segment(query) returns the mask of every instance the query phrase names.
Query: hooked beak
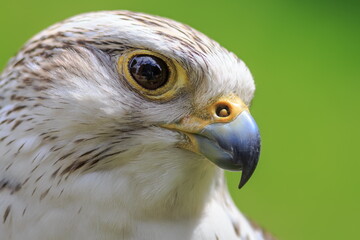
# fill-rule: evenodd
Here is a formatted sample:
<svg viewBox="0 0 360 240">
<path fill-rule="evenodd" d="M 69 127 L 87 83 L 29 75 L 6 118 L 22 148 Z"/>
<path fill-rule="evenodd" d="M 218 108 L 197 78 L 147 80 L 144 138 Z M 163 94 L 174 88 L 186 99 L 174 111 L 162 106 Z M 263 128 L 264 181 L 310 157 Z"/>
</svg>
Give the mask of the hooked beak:
<svg viewBox="0 0 360 240">
<path fill-rule="evenodd" d="M 235 171 L 242 170 L 242 174 L 239 186 L 239 188 L 243 187 L 253 174 L 258 162 L 260 151 L 260 135 L 256 124 L 249 112 L 243 111 L 236 119 L 228 123 L 214 123 L 207 126 L 198 134 L 194 135 L 198 143 L 200 153 L 202 154 L 221 168 Z"/>
<path fill-rule="evenodd" d="M 239 184 L 239 188 L 243 187 L 252 175 L 257 165 L 260 153 L 260 136 L 258 128 L 255 121 L 250 114 L 246 105 L 238 97 L 222 98 L 213 104 L 205 111 L 209 113 L 208 117 L 199 117 L 195 114 L 187 117 L 178 123 L 164 125 L 163 127 L 179 131 L 185 133 L 189 138 L 191 143 L 181 146 L 188 150 L 195 152 L 204 156 L 218 166 L 227 170 L 238 171 L 242 170 L 242 176 Z"/>
</svg>

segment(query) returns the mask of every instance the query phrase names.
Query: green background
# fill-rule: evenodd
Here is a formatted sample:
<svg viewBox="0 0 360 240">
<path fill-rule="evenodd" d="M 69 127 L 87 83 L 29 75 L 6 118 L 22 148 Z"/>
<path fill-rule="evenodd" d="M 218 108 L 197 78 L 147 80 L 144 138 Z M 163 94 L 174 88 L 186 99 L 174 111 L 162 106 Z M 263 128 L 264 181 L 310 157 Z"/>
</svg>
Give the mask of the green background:
<svg viewBox="0 0 360 240">
<path fill-rule="evenodd" d="M 206 1 L 187 0 L 177 1 L 147 1 L 143 0 L 129 1 L 94 0 L 32 1 L 23 0 L 19 1 L 0 0 L 0 68 L 3 68 L 8 60 L 26 40 L 39 31 L 53 23 L 79 13 L 97 10 L 126 9 L 164 16 L 186 23 L 203 32 L 236 54 L 246 62 L 254 75 L 257 86 L 256 96 L 252 107 L 252 112 L 260 127 L 263 141 L 262 153 L 258 168 L 250 182 L 241 190 L 237 190 L 240 173 L 229 173 L 229 188 L 236 202 L 242 211 L 281 239 L 354 239 L 358 235 L 360 207 L 360 181 L 358 170 L 360 163 L 357 150 L 359 143 L 359 119 L 360 10 L 360 1 L 305 0 L 301 1 L 288 0 Z"/>
</svg>

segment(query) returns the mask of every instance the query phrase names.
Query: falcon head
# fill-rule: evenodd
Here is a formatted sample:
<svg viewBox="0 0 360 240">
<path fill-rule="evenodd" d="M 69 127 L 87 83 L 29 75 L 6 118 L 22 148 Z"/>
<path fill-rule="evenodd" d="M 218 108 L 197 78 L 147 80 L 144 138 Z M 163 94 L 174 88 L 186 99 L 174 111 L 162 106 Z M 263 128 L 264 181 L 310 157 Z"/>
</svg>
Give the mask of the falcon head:
<svg viewBox="0 0 360 240">
<path fill-rule="evenodd" d="M 4 103 L 9 105 L 7 116 L 16 120 L 9 122 L 8 137 L 4 144 L 12 141 L 7 156 L 27 157 L 28 165 L 20 176 L 32 175 L 28 183 L 40 176 L 46 184 L 62 186 L 66 182 L 72 187 L 85 185 L 92 181 L 94 187 L 102 185 L 99 195 L 109 192 L 113 193 L 124 189 L 141 192 L 149 200 L 169 189 L 180 192 L 184 185 L 189 189 L 207 189 L 219 174 L 219 168 L 231 170 L 243 170 L 239 188 L 248 181 L 255 169 L 259 157 L 260 139 L 257 126 L 248 109 L 255 90 L 254 81 L 244 62 L 209 38 L 186 25 L 164 18 L 126 11 L 114 11 L 83 14 L 56 24 L 32 38 L 12 60 L 3 74 Z"/>
</svg>

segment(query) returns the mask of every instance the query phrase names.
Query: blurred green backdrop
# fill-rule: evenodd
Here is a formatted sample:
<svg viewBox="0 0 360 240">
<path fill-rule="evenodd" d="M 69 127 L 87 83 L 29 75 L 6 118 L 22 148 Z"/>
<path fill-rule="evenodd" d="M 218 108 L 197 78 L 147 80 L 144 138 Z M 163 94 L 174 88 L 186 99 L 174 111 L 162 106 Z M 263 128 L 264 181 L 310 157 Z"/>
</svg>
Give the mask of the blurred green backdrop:
<svg viewBox="0 0 360 240">
<path fill-rule="evenodd" d="M 360 80 L 360 1 L 338 0 L 301 1 L 289 0 L 205 1 L 183 0 L 175 1 L 163 1 L 80 0 L 47 1 L 35 0 L 0 0 L 0 70 L 4 67 L 7 61 L 28 38 L 53 23 L 79 13 L 98 10 L 124 9 L 164 16 L 186 23 L 208 35 L 236 54 L 248 64 L 255 78 L 257 86 L 256 96 L 251 109 L 261 129 L 263 141 L 262 155 L 258 168 L 250 182 L 241 190 L 236 190 L 240 173 L 228 173 L 230 190 L 241 210 L 281 239 L 354 239 L 358 234 L 358 216 L 360 212 L 360 179 L 357 171 L 360 165 L 357 149 L 359 143 L 360 103 L 359 92 Z"/>
</svg>

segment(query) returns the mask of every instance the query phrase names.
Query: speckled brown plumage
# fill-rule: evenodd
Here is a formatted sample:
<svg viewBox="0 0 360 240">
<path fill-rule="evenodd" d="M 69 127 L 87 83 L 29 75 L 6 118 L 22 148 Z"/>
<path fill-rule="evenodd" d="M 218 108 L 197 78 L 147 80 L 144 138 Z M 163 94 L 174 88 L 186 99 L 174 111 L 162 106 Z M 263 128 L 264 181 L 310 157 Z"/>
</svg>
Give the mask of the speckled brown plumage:
<svg viewBox="0 0 360 240">
<path fill-rule="evenodd" d="M 58 23 L 41 32 L 26 43 L 16 56 L 12 58 L 0 76 L 0 150 L 2 157 L 0 161 L 0 213 L 3 217 L 0 229 L 0 239 L 236 239 L 270 239 L 254 226 L 237 210 L 228 193 L 221 170 L 202 156 L 180 148 L 178 144 L 189 140 L 184 134 L 162 128 L 162 124 L 177 123 L 186 116 L 199 112 L 222 96 L 238 96 L 246 105 L 251 101 L 255 88 L 250 72 L 241 60 L 201 33 L 186 25 L 164 18 L 125 11 L 114 11 L 83 14 Z M 178 91 L 173 98 L 160 101 L 152 101 L 135 89 L 118 69 L 117 60 L 125 54 L 138 49 L 155 52 L 177 62 L 186 72 L 188 83 Z"/>
</svg>

